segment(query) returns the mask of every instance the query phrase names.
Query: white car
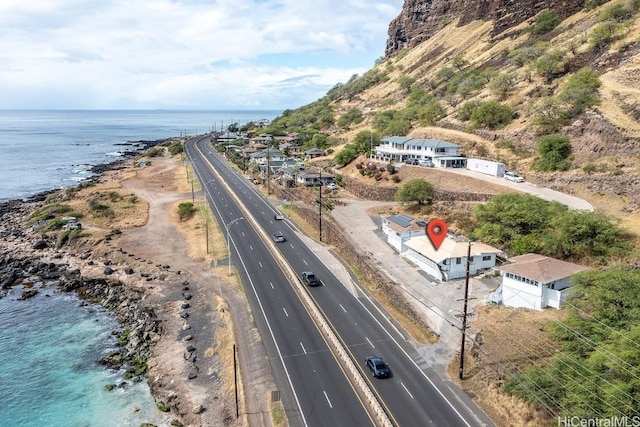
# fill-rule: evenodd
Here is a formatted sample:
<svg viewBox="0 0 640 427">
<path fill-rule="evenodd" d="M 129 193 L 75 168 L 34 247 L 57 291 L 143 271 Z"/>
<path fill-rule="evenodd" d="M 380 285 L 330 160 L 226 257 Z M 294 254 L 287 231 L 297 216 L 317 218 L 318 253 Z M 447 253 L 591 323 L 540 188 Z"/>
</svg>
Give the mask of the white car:
<svg viewBox="0 0 640 427">
<path fill-rule="evenodd" d="M 520 183 L 525 181 L 523 177 L 514 172 L 511 172 L 507 171 L 506 173 L 505 171 L 504 178 L 507 180 Z"/>
<path fill-rule="evenodd" d="M 335 190 L 337 189 L 337 185 L 334 183 L 329 183 L 325 185 L 326 189 L 331 190 Z"/>
</svg>

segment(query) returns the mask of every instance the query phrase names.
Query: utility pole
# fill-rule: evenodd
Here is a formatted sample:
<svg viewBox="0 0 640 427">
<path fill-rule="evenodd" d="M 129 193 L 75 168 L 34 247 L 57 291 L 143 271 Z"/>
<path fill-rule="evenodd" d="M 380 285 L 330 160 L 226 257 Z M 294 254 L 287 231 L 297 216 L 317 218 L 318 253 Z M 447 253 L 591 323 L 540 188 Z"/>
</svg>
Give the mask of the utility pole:
<svg viewBox="0 0 640 427">
<path fill-rule="evenodd" d="M 320 168 L 319 175 L 319 241 L 322 242 L 322 183 L 321 174 L 321 170 Z"/>
<path fill-rule="evenodd" d="M 267 195 L 270 195 L 270 154 L 271 144 L 268 144 L 267 151 Z"/>
<path fill-rule="evenodd" d="M 465 346 L 467 323 L 468 296 L 469 278 L 470 274 L 471 252 L 471 241 L 469 241 L 468 246 L 467 257 L 466 272 L 465 281 L 464 300 L 462 319 L 462 335 L 460 355 L 459 378 L 461 380 L 463 379 L 464 363 L 464 358 Z"/>
</svg>

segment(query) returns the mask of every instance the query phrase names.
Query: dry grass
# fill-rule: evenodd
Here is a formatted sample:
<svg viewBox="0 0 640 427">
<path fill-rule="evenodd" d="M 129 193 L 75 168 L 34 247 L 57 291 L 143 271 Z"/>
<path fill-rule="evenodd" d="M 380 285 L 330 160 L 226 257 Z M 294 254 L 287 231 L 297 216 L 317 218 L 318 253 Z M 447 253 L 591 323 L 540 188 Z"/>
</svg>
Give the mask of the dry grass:
<svg viewBox="0 0 640 427">
<path fill-rule="evenodd" d="M 490 306 L 478 306 L 476 310 L 477 315 L 472 322 L 469 336 L 473 338 L 478 332 L 482 336 L 480 345 L 470 349 L 465 358 L 465 379 L 461 382 L 457 380 L 458 376 L 459 358 L 454 359 L 448 369 L 448 373 L 468 393 L 473 396 L 474 400 L 498 426 L 509 426 L 513 425 L 532 426 L 549 425 L 553 420 L 546 413 L 519 399 L 501 392 L 501 387 L 505 378 L 530 366 L 548 362 L 559 349 L 559 345 L 548 337 L 546 330 L 548 322 L 556 322 L 562 320 L 566 315 L 564 311 L 551 309 L 544 311 L 539 311 Z"/>
</svg>

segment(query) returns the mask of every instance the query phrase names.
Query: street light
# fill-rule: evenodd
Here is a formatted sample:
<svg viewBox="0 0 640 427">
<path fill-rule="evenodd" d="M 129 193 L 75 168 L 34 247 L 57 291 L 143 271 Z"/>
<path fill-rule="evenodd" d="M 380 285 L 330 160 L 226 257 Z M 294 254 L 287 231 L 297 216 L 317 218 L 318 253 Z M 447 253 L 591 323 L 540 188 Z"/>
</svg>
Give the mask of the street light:
<svg viewBox="0 0 640 427">
<path fill-rule="evenodd" d="M 228 256 L 228 269 L 229 267 L 228 273 L 230 277 L 232 273 L 231 270 L 231 260 L 230 239 L 230 234 L 229 230 L 231 226 L 232 225 L 236 222 L 240 220 L 244 219 L 242 216 L 231 221 L 227 224 L 226 223 L 225 228 L 227 235 Z"/>
</svg>

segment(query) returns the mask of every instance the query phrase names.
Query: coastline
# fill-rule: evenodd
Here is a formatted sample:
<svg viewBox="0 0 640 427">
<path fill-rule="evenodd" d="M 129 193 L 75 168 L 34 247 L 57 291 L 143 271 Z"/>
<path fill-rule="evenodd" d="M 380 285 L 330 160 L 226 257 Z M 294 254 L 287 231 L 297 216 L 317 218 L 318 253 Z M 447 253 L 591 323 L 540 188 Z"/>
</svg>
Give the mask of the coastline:
<svg viewBox="0 0 640 427">
<path fill-rule="evenodd" d="M 148 245 L 151 234 L 166 242 L 179 239 L 149 230 L 151 219 L 134 224 L 128 229 L 107 229 L 88 225 L 81 235 L 61 243 L 58 233 L 40 232 L 26 221 L 30 214 L 65 189 L 44 192 L 26 200 L 13 200 L 0 204 L 0 257 L 2 261 L 0 298 L 9 287 L 24 286 L 27 298 L 38 280 L 58 282 L 58 289 L 65 292 L 73 291 L 83 298 L 99 303 L 110 311 L 127 332 L 126 343 L 119 354 L 103 362 L 107 367 L 132 366 L 134 371 L 140 372 L 140 361 L 147 361 L 146 379 L 159 408 L 166 408 L 173 425 L 244 425 L 242 419 L 233 420 L 233 394 L 229 389 L 222 358 L 216 349 L 219 331 L 229 330 L 230 323 L 224 302 L 204 293 L 197 278 L 189 264 L 177 265 L 182 257 L 173 251 L 167 259 L 161 252 L 154 260 L 154 251 L 163 245 Z M 121 160 L 97 167 L 100 173 L 90 179 L 92 185 L 120 186 L 132 180 L 124 191 L 136 191 L 136 186 L 152 186 L 151 193 L 158 193 L 156 178 L 161 177 L 160 189 L 164 192 L 165 200 L 148 207 L 148 217 L 154 216 L 156 208 L 162 209 L 165 217 L 180 200 L 189 199 L 190 193 L 173 186 L 176 173 L 184 171 L 178 162 L 166 157 L 152 159 L 153 167 L 139 168 L 134 161 L 141 152 L 137 152 Z M 203 259 L 192 261 L 202 269 Z M 178 242 L 177 247 L 186 248 L 185 242 Z M 213 325 L 213 331 L 206 330 L 208 324 Z M 128 232 L 135 235 L 126 241 Z M 165 141 L 154 141 L 154 146 Z M 199 310 L 188 310 L 197 305 Z M 26 270 L 30 278 L 25 279 Z"/>
</svg>

